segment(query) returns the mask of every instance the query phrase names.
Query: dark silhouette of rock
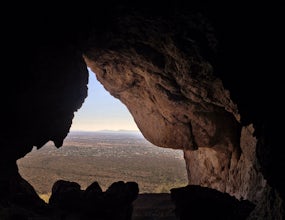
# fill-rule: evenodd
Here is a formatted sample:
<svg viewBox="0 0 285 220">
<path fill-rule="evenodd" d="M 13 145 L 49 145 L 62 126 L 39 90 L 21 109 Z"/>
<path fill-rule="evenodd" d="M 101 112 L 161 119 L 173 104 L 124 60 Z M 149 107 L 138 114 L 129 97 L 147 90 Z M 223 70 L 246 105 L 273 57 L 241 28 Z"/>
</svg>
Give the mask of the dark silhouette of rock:
<svg viewBox="0 0 285 220">
<path fill-rule="evenodd" d="M 0 174 L 0 220 L 14 220 L 21 219 L 25 220 L 34 217 L 41 216 L 46 211 L 47 205 L 39 196 L 31 185 L 24 179 L 18 174 L 10 176 L 9 181 L 5 178 Z"/>
<path fill-rule="evenodd" d="M 60 209 L 69 210 L 77 209 L 80 206 L 81 202 L 81 195 L 82 193 L 80 185 L 78 184 L 79 183 L 62 180 L 57 180 L 59 181 L 55 182 L 52 188 L 52 192 L 51 196 L 49 200 L 49 205 Z"/>
<path fill-rule="evenodd" d="M 52 214 L 51 218 L 55 218 L 59 216 L 64 216 L 65 219 L 70 219 L 91 220 L 95 219 L 106 220 L 131 220 L 132 216 L 133 208 L 132 202 L 137 198 L 139 191 L 138 184 L 134 182 L 126 182 L 121 181 L 115 182 L 104 192 L 96 181 L 87 187 L 86 190 L 81 190 L 79 184 L 74 182 L 60 180 L 55 182 L 52 189 L 52 194 L 49 201 L 48 208 L 50 208 Z"/>
<path fill-rule="evenodd" d="M 108 188 L 106 191 L 106 197 L 114 198 L 115 199 L 117 203 L 123 202 L 127 202 L 128 203 L 134 201 L 137 197 L 139 190 L 137 183 L 133 182 L 129 182 L 125 183 L 122 181 L 117 181 L 119 182 L 112 183 Z"/>
<path fill-rule="evenodd" d="M 171 199 L 170 193 L 141 193 L 143 194 L 139 194 L 138 198 L 134 201 L 133 205 L 134 207 L 132 220 L 177 220 L 177 218 L 174 211 L 175 210 L 175 206 L 173 202 Z"/>
<path fill-rule="evenodd" d="M 175 204 L 175 212 L 178 219 L 183 220 L 204 220 L 208 219 L 219 220 L 245 220 L 249 216 L 250 212 L 254 209 L 255 205 L 247 200 L 242 200 L 240 201 L 234 197 L 226 193 L 223 193 L 211 188 L 198 186 L 199 185 L 188 185 L 188 186 L 179 188 L 175 188 L 171 189 L 171 198 Z"/>
<path fill-rule="evenodd" d="M 132 202 L 137 198 L 139 191 L 138 184 L 134 182 L 127 182 L 119 181 L 111 184 L 105 192 L 98 196 L 98 198 L 92 198 L 96 201 L 97 207 L 92 209 L 88 210 L 89 216 L 100 216 L 100 218 L 105 219 L 131 220 L 132 213 L 133 211 L 133 207 Z M 91 205 L 87 204 L 89 207 Z"/>
<path fill-rule="evenodd" d="M 84 193 L 86 196 L 94 194 L 101 193 L 103 192 L 98 182 L 96 181 L 94 182 L 85 189 Z"/>
</svg>

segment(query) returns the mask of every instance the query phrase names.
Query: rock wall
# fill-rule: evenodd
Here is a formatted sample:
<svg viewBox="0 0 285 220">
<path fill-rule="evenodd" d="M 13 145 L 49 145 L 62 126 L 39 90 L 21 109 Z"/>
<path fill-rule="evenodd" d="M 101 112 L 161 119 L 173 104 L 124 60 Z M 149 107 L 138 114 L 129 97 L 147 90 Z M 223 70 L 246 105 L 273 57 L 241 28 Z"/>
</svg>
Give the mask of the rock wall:
<svg viewBox="0 0 285 220">
<path fill-rule="evenodd" d="M 260 171 L 260 166 L 256 158 L 256 139 L 253 135 L 253 127 L 252 125 L 242 128 L 240 141 L 241 153 L 238 161 L 234 163 L 231 155 L 221 152 L 217 152 L 216 150 L 207 148 L 200 148 L 196 151 L 184 151 L 184 156 L 186 161 L 189 180 L 189 184 L 199 185 L 214 188 L 222 192 L 226 192 L 234 196 L 239 199 L 247 199 L 253 202 L 257 203 L 263 196 L 264 191 L 267 186 L 267 183 Z"/>
<path fill-rule="evenodd" d="M 84 53 L 87 65 L 96 73 L 96 77 L 113 96 L 120 99 L 128 108 L 133 116 L 138 126 L 146 138 L 157 146 L 193 150 L 199 147 L 207 147 L 222 146 L 232 152 L 239 146 L 235 144 L 238 138 L 239 126 L 235 117 L 239 117 L 237 113 L 237 108 L 231 100 L 228 91 L 224 89 L 221 81 L 213 75 L 213 67 L 206 58 L 202 57 L 199 39 L 192 40 L 191 34 L 210 35 L 209 39 L 204 39 L 208 45 L 204 45 L 210 51 L 215 49 L 210 47 L 212 38 L 211 27 L 207 27 L 203 20 L 196 23 L 191 19 L 183 19 L 182 15 L 173 15 L 177 20 L 181 19 L 182 27 L 172 22 L 172 16 L 162 21 L 160 17 L 145 20 L 135 13 L 127 16 L 122 16 L 111 25 L 117 27 L 116 32 L 107 29 L 106 37 L 100 36 L 92 40 L 90 48 Z M 188 47 L 182 47 L 184 42 Z"/>
<path fill-rule="evenodd" d="M 35 203 L 42 203 L 36 193 L 32 194 L 28 191 L 29 187 L 22 187 L 23 184 L 30 185 L 26 181 L 19 177 L 16 161 L 31 151 L 34 146 L 40 148 L 49 141 L 53 141 L 56 147 L 61 147 L 64 139 L 67 135 L 71 126 L 75 111 L 79 109 L 87 95 L 88 71 L 78 47 L 70 42 L 67 37 L 65 28 L 58 29 L 62 22 L 52 25 L 39 16 L 38 20 L 23 16 L 22 19 L 15 19 L 8 30 L 6 29 L 3 41 L 6 45 L 3 49 L 3 54 L 7 54 L 3 58 L 2 81 L 2 85 L 0 89 L 3 106 L 0 111 L 2 117 L 1 121 L 0 140 L 0 153 L 1 157 L 0 162 L 0 208 L 3 205 L 13 203 L 15 197 L 34 196 Z M 27 202 L 32 208 L 33 204 Z M 13 189 L 18 187 L 18 192 Z M 42 21 L 43 26 L 39 26 Z"/>
<path fill-rule="evenodd" d="M 270 97 L 279 94 L 279 87 L 265 91 L 266 84 L 278 84 L 275 77 L 269 78 L 262 75 L 256 76 L 257 71 L 262 71 L 257 67 L 262 58 L 255 51 L 260 41 L 252 41 L 253 37 L 260 37 L 259 29 L 253 31 L 249 28 L 253 21 L 249 18 L 250 9 L 243 11 L 245 16 L 241 21 L 233 16 L 237 14 L 230 15 L 231 9 L 217 17 L 215 13 L 205 15 L 190 10 L 184 14 L 183 11 L 155 15 L 148 11 L 147 15 L 135 11 L 121 14 L 114 19 L 110 18 L 110 25 L 104 29 L 104 35 L 96 32 L 90 39 L 88 49 L 84 52 L 84 57 L 87 64 L 96 73 L 96 77 L 113 96 L 120 99 L 128 108 L 146 139 L 158 146 L 182 149 L 184 153 L 189 180 L 189 184 L 197 184 L 217 189 L 235 196 L 240 199 L 244 198 L 257 203 L 263 201 L 274 182 L 284 182 L 284 178 L 274 174 L 273 167 L 283 167 L 281 151 L 276 148 L 267 149 L 274 135 L 278 144 L 278 135 L 273 133 L 264 135 L 263 127 L 274 126 L 269 121 L 273 121 Z M 282 201 L 272 215 L 277 215 L 282 211 Z M 232 25 L 228 27 L 222 16 L 228 16 Z M 265 156 L 268 151 L 277 161 L 273 162 Z M 280 195 L 273 193 L 278 201 L 283 189 L 279 184 Z M 243 35 L 244 31 L 253 35 L 247 39 Z M 268 170 L 267 175 L 262 171 L 266 166 Z M 242 62 L 238 61 L 242 56 Z M 263 155 L 262 159 L 257 155 Z"/>
</svg>

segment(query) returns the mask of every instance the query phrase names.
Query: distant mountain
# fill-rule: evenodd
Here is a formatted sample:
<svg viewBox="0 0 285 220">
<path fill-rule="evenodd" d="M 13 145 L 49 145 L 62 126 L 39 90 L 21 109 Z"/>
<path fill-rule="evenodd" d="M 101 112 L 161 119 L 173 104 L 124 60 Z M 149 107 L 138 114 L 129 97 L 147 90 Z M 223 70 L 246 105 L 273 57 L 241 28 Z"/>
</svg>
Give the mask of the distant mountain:
<svg viewBox="0 0 285 220">
<path fill-rule="evenodd" d="M 104 131 L 117 132 L 122 132 L 131 133 L 129 132 L 134 133 L 132 132 L 137 133 L 142 133 L 138 130 L 127 130 L 121 129 L 119 130 L 106 130 Z"/>
<path fill-rule="evenodd" d="M 105 133 L 142 133 L 138 130 L 123 130 L 125 129 L 115 130 L 104 129 L 102 130 L 93 131 L 89 131 L 73 130 L 69 132 L 72 133 L 100 133 L 104 132 Z"/>
</svg>

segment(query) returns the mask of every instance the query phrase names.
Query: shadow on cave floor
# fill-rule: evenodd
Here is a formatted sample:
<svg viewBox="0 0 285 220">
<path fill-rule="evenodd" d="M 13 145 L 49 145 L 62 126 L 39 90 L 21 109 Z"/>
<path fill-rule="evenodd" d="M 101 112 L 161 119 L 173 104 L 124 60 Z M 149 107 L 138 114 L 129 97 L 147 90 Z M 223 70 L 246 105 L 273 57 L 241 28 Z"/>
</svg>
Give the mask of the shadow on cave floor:
<svg viewBox="0 0 285 220">
<path fill-rule="evenodd" d="M 255 207 L 255 205 L 247 200 L 239 200 L 228 194 L 209 188 L 196 185 L 189 185 L 184 187 L 174 188 L 169 191 L 172 193 L 153 193 L 139 194 L 137 198 L 133 203 L 133 209 L 132 220 L 210 220 L 246 220 L 247 218 Z"/>
<path fill-rule="evenodd" d="M 31 184 L 18 174 L 2 184 L 0 179 L 0 220 L 95 220 L 135 220 L 160 219 L 165 220 L 176 219 L 174 213 L 174 206 L 171 200 L 170 193 L 157 194 L 153 193 L 143 194 L 139 193 L 139 184 L 135 182 L 128 182 L 120 181 L 114 182 L 106 189 L 102 188 L 96 180 L 86 188 L 82 189 L 80 185 L 76 182 L 64 180 L 57 180 L 53 185 L 51 191 L 51 196 L 45 200 L 39 196 Z"/>
<path fill-rule="evenodd" d="M 223 220 L 245 220 L 256 205 L 246 200 L 239 200 L 229 194 L 220 192 L 213 189 L 196 185 L 188 185 L 184 187 L 172 188 L 169 193 L 139 193 L 139 185 L 135 182 L 126 182 L 120 181 L 112 183 L 106 191 L 102 190 L 99 184 L 95 181 L 84 190 L 81 191 L 79 183 L 62 180 L 58 180 L 52 187 L 52 193 L 48 203 L 43 202 L 42 206 L 33 196 L 36 194 L 22 194 L 26 191 L 22 191 L 9 202 L 5 204 L 0 199 L 0 219 L 3 220 L 173 220 L 177 219 L 182 220 L 204 220 L 208 219 Z"/>
<path fill-rule="evenodd" d="M 92 220 L 90 219 L 123 220 L 173 220 L 177 219 L 175 215 L 175 206 L 171 199 L 171 193 L 139 193 L 139 185 L 135 182 L 128 182 L 118 181 L 111 184 L 107 190 L 104 192 L 96 181 L 84 190 L 79 191 L 80 187 L 78 183 L 60 180 L 54 184 L 51 196 L 49 200 L 48 206 L 55 210 L 67 210 L 65 214 L 65 220 L 85 219 Z M 80 212 L 78 218 L 76 213 L 72 214 L 70 213 L 79 208 Z M 58 216 L 59 212 L 55 211 L 55 215 Z M 77 203 L 81 200 L 81 204 Z M 74 204 L 71 200 L 75 201 Z"/>
<path fill-rule="evenodd" d="M 146 193 L 142 194 L 139 194 L 137 199 L 133 202 L 133 209 L 132 220 L 174 220 L 178 219 L 175 215 L 175 206 L 173 202 L 171 201 L 171 197 L 170 193 Z"/>
</svg>

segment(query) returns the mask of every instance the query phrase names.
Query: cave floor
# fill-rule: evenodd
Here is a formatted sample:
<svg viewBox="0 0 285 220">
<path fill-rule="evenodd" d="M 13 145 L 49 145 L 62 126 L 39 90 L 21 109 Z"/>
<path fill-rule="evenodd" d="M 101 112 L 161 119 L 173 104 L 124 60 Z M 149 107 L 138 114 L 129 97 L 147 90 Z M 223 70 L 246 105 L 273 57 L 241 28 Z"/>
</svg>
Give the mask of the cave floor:
<svg viewBox="0 0 285 220">
<path fill-rule="evenodd" d="M 175 207 L 173 202 L 171 201 L 170 194 L 166 193 L 146 193 L 144 194 L 139 194 L 137 199 L 133 202 L 133 207 L 134 207 L 133 211 L 132 220 L 165 220 L 178 220 L 176 219 L 174 211 Z"/>
</svg>

